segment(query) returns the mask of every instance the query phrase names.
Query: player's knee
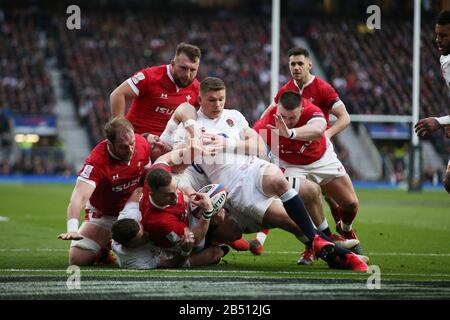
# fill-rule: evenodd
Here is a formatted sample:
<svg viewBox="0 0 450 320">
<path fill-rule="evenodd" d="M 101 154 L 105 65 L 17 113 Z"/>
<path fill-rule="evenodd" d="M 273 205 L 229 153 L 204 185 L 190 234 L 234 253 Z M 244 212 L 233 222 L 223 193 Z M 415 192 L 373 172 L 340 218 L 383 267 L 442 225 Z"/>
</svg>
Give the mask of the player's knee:
<svg viewBox="0 0 450 320">
<path fill-rule="evenodd" d="M 71 249 L 69 255 L 69 265 L 86 266 L 91 265 L 95 262 L 96 253 L 95 253 L 91 251 L 79 249 Z"/>
<path fill-rule="evenodd" d="M 84 237 L 82 240 L 72 241 L 69 256 L 69 264 L 72 265 L 84 266 L 85 265 L 91 265 L 95 260 L 97 253 L 101 250 L 101 246 L 98 243 L 91 239 Z"/>
<path fill-rule="evenodd" d="M 353 212 L 357 210 L 358 210 L 359 204 L 359 203 L 357 199 L 355 199 L 350 202 L 346 204 L 342 207 L 344 212 Z"/>
<path fill-rule="evenodd" d="M 300 195 L 305 202 L 308 203 L 316 201 L 321 198 L 320 197 L 321 193 L 321 189 L 319 185 L 314 183 L 307 180 L 303 180 L 302 183 L 300 187 Z"/>
<path fill-rule="evenodd" d="M 272 186 L 274 191 L 275 190 L 278 192 L 276 193 L 282 194 L 286 192 L 291 189 L 291 187 L 289 183 L 284 177 L 280 176 L 281 177 L 276 177 L 272 182 Z"/>
</svg>

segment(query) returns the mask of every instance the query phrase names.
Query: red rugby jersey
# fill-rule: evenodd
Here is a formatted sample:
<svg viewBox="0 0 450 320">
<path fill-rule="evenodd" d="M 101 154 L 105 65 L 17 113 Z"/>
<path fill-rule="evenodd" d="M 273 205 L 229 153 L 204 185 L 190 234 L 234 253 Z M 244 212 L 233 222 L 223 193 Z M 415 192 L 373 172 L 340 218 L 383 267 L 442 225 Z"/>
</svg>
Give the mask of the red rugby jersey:
<svg viewBox="0 0 450 320">
<path fill-rule="evenodd" d="M 137 96 L 132 102 L 130 108 L 127 113 L 126 118 L 132 123 L 136 133 L 150 133 L 160 136 L 174 111 L 181 103 L 186 102 L 198 107 L 199 83 L 196 78 L 187 88 L 179 88 L 175 83 L 169 71 L 169 65 L 162 65 L 160 66 L 150 67 L 140 70 L 127 80 L 128 83 Z"/>
</svg>

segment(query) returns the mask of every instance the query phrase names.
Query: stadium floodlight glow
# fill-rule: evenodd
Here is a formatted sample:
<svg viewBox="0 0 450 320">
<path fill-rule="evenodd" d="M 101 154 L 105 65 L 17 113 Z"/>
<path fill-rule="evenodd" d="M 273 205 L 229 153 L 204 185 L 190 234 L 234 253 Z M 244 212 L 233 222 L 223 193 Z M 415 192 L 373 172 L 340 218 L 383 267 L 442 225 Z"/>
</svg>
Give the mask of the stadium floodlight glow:
<svg viewBox="0 0 450 320">
<path fill-rule="evenodd" d="M 40 139 L 39 135 L 35 134 L 27 134 L 25 140 L 26 138 L 26 142 L 31 143 L 37 143 Z"/>
<path fill-rule="evenodd" d="M 15 137 L 15 142 L 18 143 L 37 143 L 40 139 L 39 135 L 35 134 L 16 134 Z"/>
<path fill-rule="evenodd" d="M 23 134 L 16 134 L 15 137 L 15 142 L 18 143 L 23 143 L 25 140 L 25 135 Z"/>
</svg>

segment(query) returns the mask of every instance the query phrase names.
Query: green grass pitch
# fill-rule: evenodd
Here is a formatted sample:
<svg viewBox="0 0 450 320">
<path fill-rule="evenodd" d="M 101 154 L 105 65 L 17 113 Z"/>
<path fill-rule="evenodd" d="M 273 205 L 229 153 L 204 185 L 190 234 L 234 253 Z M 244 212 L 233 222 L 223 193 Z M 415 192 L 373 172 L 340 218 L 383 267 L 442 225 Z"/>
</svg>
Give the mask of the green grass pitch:
<svg viewBox="0 0 450 320">
<path fill-rule="evenodd" d="M 323 261 L 317 261 L 311 266 L 297 266 L 296 261 L 303 248 L 292 235 L 280 230 L 272 230 L 267 239 L 264 253 L 260 256 L 254 256 L 247 252 L 231 251 L 218 266 L 181 270 L 124 271 L 114 267 L 81 267 L 81 290 L 68 290 L 66 284 L 67 276 L 67 259 L 69 243 L 56 239 L 58 234 L 65 230 L 66 210 L 73 185 L 36 185 L 2 184 L 0 188 L 0 299 L 19 298 L 86 298 L 93 294 L 101 292 L 111 298 L 163 298 L 176 299 L 180 298 L 243 299 L 254 298 L 258 299 L 347 298 L 450 298 L 450 198 L 444 190 L 426 191 L 419 193 L 409 193 L 403 190 L 356 190 L 360 200 L 360 209 L 354 226 L 359 236 L 364 253 L 370 257 L 370 264 L 380 267 L 381 289 L 368 290 L 367 283 L 370 274 L 339 270 L 330 270 Z M 213 286 L 204 285 L 213 282 L 220 283 L 220 292 Z M 331 226 L 332 219 L 327 208 L 327 215 Z M 188 296 L 183 290 L 186 286 L 190 288 Z M 121 286 L 113 285 L 119 281 Z"/>
</svg>

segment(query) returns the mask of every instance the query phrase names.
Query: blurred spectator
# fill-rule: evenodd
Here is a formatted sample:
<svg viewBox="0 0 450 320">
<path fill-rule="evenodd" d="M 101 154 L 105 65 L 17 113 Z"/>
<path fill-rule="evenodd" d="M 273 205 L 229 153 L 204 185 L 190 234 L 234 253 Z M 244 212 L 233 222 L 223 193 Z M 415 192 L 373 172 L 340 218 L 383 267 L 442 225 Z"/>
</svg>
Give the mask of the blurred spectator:
<svg viewBox="0 0 450 320">
<path fill-rule="evenodd" d="M 4 150 L 7 154 L 9 151 L 12 143 L 11 138 L 10 125 L 9 121 L 8 112 L 0 107 L 0 149 Z"/>
<path fill-rule="evenodd" d="M 349 113 L 362 114 L 377 114 L 410 115 L 412 111 L 411 105 L 412 97 L 412 57 L 413 31 L 412 20 L 389 19 L 385 18 L 383 22 L 382 31 L 366 32 L 357 27 L 360 22 L 356 19 L 336 20 L 329 19 L 320 21 L 314 20 L 314 32 L 322 35 L 319 39 L 310 34 L 310 40 L 318 55 L 327 74 L 345 102 Z M 448 91 L 440 74 L 439 55 L 434 39 L 434 20 L 424 19 L 422 26 L 421 102 L 420 117 L 448 114 Z"/>
</svg>

